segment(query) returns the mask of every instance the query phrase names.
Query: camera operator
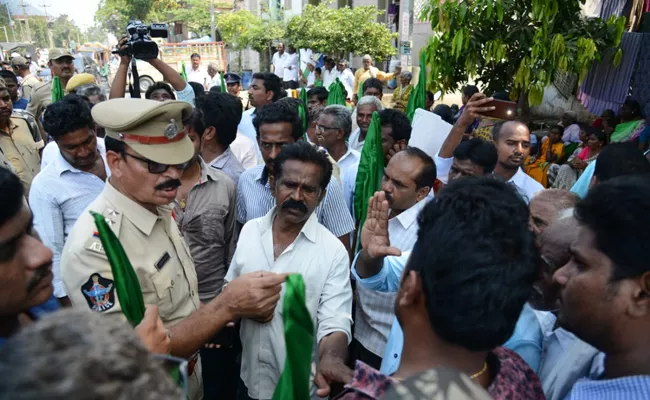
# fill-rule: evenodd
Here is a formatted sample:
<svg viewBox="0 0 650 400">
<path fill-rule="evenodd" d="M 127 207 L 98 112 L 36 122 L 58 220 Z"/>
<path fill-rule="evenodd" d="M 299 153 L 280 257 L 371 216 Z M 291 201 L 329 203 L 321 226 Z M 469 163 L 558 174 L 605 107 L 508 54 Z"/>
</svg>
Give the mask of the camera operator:
<svg viewBox="0 0 650 400">
<path fill-rule="evenodd" d="M 154 58 L 146 61 L 161 73 L 163 77 L 173 88 L 176 92 L 175 99 L 180 101 L 184 101 L 194 106 L 195 104 L 195 95 L 191 86 L 184 81 L 181 75 L 170 66 L 158 58 Z M 117 71 L 111 88 L 110 99 L 125 97 L 128 71 L 130 67 L 132 57 L 129 55 L 120 55 L 120 64 Z M 167 100 L 174 100 L 173 93 L 169 93 L 161 84 L 163 82 L 158 82 L 153 86 L 157 89 L 152 90 L 148 90 L 145 96 L 148 99 L 164 101 Z M 128 38 L 124 37 L 118 42 L 118 47 L 124 54 L 127 47 Z"/>
</svg>

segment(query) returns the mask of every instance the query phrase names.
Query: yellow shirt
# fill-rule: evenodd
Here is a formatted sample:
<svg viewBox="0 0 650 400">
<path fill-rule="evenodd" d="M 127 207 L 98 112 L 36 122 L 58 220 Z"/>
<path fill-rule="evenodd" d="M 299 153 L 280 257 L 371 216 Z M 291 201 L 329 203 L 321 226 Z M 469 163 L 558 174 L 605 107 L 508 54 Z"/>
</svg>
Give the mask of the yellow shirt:
<svg viewBox="0 0 650 400">
<path fill-rule="evenodd" d="M 113 274 L 100 240 L 95 233 L 97 229 L 89 209 L 102 214 L 109 220 L 109 225 L 120 241 L 138 277 L 145 304 L 158 305 L 161 318 L 166 328 L 176 325 L 198 309 L 200 305 L 196 272 L 187 246 L 181 237 L 177 225 L 172 220 L 172 206 L 160 206 L 155 214 L 136 203 L 115 189 L 108 181 L 99 197 L 88 206 L 78 219 L 67 239 L 63 251 L 60 268 L 62 280 L 73 307 L 123 317 L 121 306 L 115 291 Z M 200 399 L 202 394 L 201 367 L 199 358 L 190 377 L 189 390 L 191 399 Z"/>
<path fill-rule="evenodd" d="M 372 77 L 376 78 L 383 82 L 392 79 L 395 75 L 392 73 L 386 73 L 373 66 L 371 66 L 367 71 L 363 67 L 356 70 L 355 74 L 354 89 L 354 94 L 358 94 L 359 89 L 359 85 L 363 85 L 366 80 Z"/>
<path fill-rule="evenodd" d="M 25 189 L 25 196 L 29 193 L 30 186 L 33 179 L 40 171 L 40 159 L 39 150 L 43 148 L 44 144 L 42 140 L 35 142 L 28 125 L 24 119 L 16 117 L 11 117 L 9 132 L 0 130 L 0 148 L 4 154 L 5 158 L 10 162 L 21 181 Z"/>
</svg>

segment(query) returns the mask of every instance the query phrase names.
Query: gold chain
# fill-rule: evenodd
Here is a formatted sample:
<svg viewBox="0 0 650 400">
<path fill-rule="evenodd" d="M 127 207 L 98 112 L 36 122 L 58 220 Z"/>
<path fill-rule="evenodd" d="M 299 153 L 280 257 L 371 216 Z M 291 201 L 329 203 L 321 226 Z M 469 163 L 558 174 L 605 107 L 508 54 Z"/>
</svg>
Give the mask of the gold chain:
<svg viewBox="0 0 650 400">
<path fill-rule="evenodd" d="M 487 362 L 484 362 L 484 365 L 482 369 L 478 372 L 470 376 L 470 379 L 474 379 L 480 376 L 486 372 L 488 367 Z"/>
</svg>

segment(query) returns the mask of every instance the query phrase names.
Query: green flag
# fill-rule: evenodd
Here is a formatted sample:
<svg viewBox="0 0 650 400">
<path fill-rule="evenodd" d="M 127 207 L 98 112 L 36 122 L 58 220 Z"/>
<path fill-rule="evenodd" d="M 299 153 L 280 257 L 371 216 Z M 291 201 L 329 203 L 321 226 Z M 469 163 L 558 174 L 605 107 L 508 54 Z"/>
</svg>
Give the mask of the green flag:
<svg viewBox="0 0 650 400">
<path fill-rule="evenodd" d="M 305 286 L 302 275 L 296 274 L 287 276 L 283 304 L 283 318 L 286 348 L 286 359 L 285 366 L 271 400 L 283 400 L 310 399 L 310 377 L 313 347 L 314 343 L 314 328 L 311 316 L 306 306 Z"/>
<path fill-rule="evenodd" d="M 427 92 L 426 83 L 426 63 L 425 52 L 422 50 L 420 58 L 420 69 L 418 77 L 418 83 L 416 86 L 415 90 L 411 92 L 405 113 L 412 123 L 416 108 L 425 109 L 426 105 L 426 90 Z"/>
<path fill-rule="evenodd" d="M 345 88 L 339 78 L 335 78 L 337 79 L 328 87 L 329 92 L 327 100 L 327 106 L 332 105 L 341 105 L 345 106 L 346 104 Z"/>
<path fill-rule="evenodd" d="M 298 110 L 302 123 L 304 138 L 307 141 L 307 133 L 306 135 L 307 127 L 307 111 L 306 107 L 307 103 L 307 92 L 304 87 L 300 89 L 299 99 L 300 101 L 298 106 Z"/>
<path fill-rule="evenodd" d="M 221 93 L 226 93 L 227 91 L 227 87 L 224 80 L 224 74 L 222 71 L 220 74 L 220 87 Z"/>
<path fill-rule="evenodd" d="M 361 153 L 356 180 L 354 196 L 354 204 L 355 218 L 358 222 L 360 227 L 362 227 L 367 215 L 368 201 L 381 186 L 381 181 L 384 170 L 384 155 L 382 147 L 381 122 L 378 113 L 374 111 Z"/>
<path fill-rule="evenodd" d="M 358 97 L 357 102 L 363 97 L 363 84 L 360 82 L 359 81 L 358 88 L 358 94 L 357 92 Z"/>
<path fill-rule="evenodd" d="M 185 63 L 186 62 L 182 61 L 182 68 L 181 75 L 183 79 L 187 82 L 187 75 L 186 70 Z"/>
<path fill-rule="evenodd" d="M 52 103 L 54 103 L 60 100 L 64 97 L 65 93 L 65 92 L 59 77 L 55 76 L 52 81 Z"/>
<path fill-rule="evenodd" d="M 123 312 L 130 324 L 135 327 L 140 323 L 144 316 L 145 308 L 143 296 L 137 275 L 134 270 L 120 242 L 108 225 L 104 216 L 96 212 L 90 211 L 94 219 L 98 231 L 99 237 L 111 267 L 116 292 Z"/>
</svg>

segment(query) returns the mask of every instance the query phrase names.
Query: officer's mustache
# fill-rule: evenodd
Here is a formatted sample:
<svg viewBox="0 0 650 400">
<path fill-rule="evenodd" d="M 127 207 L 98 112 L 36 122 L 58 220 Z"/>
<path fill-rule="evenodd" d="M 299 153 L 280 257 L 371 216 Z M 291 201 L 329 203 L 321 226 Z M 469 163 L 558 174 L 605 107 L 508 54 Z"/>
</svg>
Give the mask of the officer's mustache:
<svg viewBox="0 0 650 400">
<path fill-rule="evenodd" d="M 307 206 L 303 203 L 292 199 L 288 199 L 282 203 L 281 208 L 286 210 L 287 209 L 296 209 L 304 214 L 308 212 Z"/>
<path fill-rule="evenodd" d="M 39 267 L 34 274 L 30 280 L 27 284 L 27 291 L 28 293 L 32 291 L 38 284 L 48 273 L 52 265 L 50 262 Z"/>
<path fill-rule="evenodd" d="M 181 181 L 178 179 L 172 179 L 158 185 L 153 189 L 158 190 L 174 189 L 181 186 Z"/>
</svg>

